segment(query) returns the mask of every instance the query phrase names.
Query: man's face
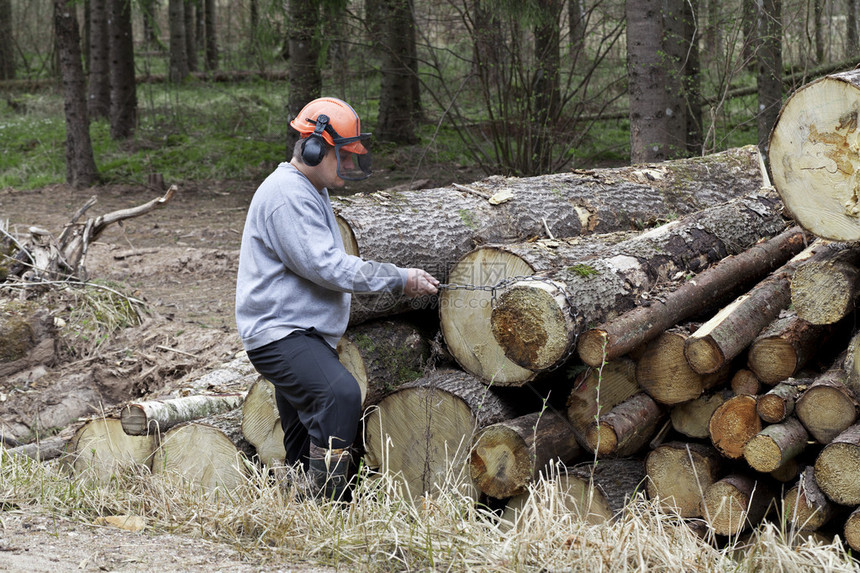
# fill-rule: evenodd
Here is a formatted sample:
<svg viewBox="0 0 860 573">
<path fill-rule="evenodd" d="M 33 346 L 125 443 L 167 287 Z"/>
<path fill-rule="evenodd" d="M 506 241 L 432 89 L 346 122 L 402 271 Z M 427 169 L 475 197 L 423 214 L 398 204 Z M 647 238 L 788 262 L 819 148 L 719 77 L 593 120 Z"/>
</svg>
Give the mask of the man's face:
<svg viewBox="0 0 860 573">
<path fill-rule="evenodd" d="M 337 159 L 337 154 L 330 148 L 321 162 L 316 168 L 316 172 L 318 173 L 319 181 L 325 188 L 337 188 L 345 186 L 345 181 L 338 176 Z"/>
</svg>

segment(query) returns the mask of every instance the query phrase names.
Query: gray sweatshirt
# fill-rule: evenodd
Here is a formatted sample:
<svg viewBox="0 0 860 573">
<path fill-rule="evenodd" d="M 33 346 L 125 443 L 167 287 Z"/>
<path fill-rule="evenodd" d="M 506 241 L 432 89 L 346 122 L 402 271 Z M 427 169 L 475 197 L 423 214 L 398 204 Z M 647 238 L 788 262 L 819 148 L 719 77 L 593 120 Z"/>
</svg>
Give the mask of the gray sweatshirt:
<svg viewBox="0 0 860 573">
<path fill-rule="evenodd" d="M 254 194 L 247 215 L 241 245 L 236 293 L 236 322 L 245 350 L 251 350 L 280 339 L 296 330 L 313 328 L 334 348 L 346 329 L 350 311 L 351 293 L 402 291 L 407 281 L 407 270 L 390 264 L 365 261 L 358 257 L 346 254 L 326 189 L 319 191 L 292 165 L 283 162 L 260 186 Z"/>
</svg>

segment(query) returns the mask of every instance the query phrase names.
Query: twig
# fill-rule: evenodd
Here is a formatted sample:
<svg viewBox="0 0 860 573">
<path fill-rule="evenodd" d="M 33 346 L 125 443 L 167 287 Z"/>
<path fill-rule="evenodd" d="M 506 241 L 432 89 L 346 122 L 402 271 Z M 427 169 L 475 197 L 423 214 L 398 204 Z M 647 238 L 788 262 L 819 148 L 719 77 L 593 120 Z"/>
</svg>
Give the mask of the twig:
<svg viewBox="0 0 860 573">
<path fill-rule="evenodd" d="M 549 228 L 547 223 L 546 218 L 542 218 L 542 221 L 547 234 L 549 239 L 554 240 L 555 240 L 555 238 Z"/>
<path fill-rule="evenodd" d="M 452 186 L 457 189 L 463 191 L 474 194 L 484 199 L 488 200 L 491 196 L 487 194 L 473 188 L 463 185 L 455 183 L 452 183 Z"/>
<path fill-rule="evenodd" d="M 169 347 L 161 345 L 156 345 L 156 348 L 185 355 L 193 358 L 197 358 L 197 356 L 193 354 L 183 351 Z"/>
</svg>

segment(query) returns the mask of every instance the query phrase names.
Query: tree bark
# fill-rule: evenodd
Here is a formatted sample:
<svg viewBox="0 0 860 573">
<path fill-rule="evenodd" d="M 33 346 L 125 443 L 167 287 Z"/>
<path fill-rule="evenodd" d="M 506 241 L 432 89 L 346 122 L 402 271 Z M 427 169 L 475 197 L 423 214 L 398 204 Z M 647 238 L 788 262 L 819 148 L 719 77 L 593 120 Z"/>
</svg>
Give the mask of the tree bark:
<svg viewBox="0 0 860 573">
<path fill-rule="evenodd" d="M 63 86 L 63 93 L 66 134 L 65 156 L 66 162 L 66 178 L 68 183 L 77 188 L 92 186 L 98 177 L 89 130 L 89 119 L 87 111 L 86 83 L 82 66 L 80 38 L 74 4 L 68 0 L 54 0 L 54 20 Z"/>
<path fill-rule="evenodd" d="M 110 60 L 109 45 L 110 39 L 109 18 L 110 0 L 90 0 L 89 15 L 90 32 L 89 39 L 88 102 L 88 114 L 91 119 L 109 117 L 110 111 Z"/>
<path fill-rule="evenodd" d="M 854 425 L 847 428 L 822 449 L 818 456 L 814 465 L 814 474 L 815 480 L 820 488 L 828 498 L 839 504 L 854 506 L 860 505 L 860 425 Z"/>
<path fill-rule="evenodd" d="M 833 368 L 817 378 L 801 395 L 797 400 L 795 407 L 796 415 L 815 440 L 821 444 L 828 444 L 841 433 L 857 421 L 859 403 L 855 396 L 844 384 L 846 373 L 840 368 Z"/>
<path fill-rule="evenodd" d="M 130 0 L 108 0 L 110 4 L 112 24 L 110 28 L 110 83 L 111 89 L 110 130 L 111 138 L 115 140 L 127 139 L 132 136 L 137 125 L 138 111 L 133 38 Z"/>
<path fill-rule="evenodd" d="M 319 3 L 315 0 L 288 0 L 288 19 L 287 30 L 290 56 L 289 63 L 289 96 L 288 100 L 289 120 L 295 118 L 306 104 L 321 95 L 322 81 L 319 59 L 321 49 L 320 16 Z M 291 160 L 294 146 L 299 136 L 295 130 L 288 130 L 286 141 L 286 159 Z"/>
<path fill-rule="evenodd" d="M 205 69 L 210 72 L 218 69 L 219 65 L 218 34 L 217 36 L 216 0 L 204 0 L 205 43 Z"/>
<path fill-rule="evenodd" d="M 660 422 L 665 416 L 664 410 L 645 393 L 638 393 L 599 416 L 598 422 L 589 427 L 586 436 L 588 448 L 599 456 L 613 456 L 620 457 L 632 455 L 642 449 L 654 435 Z"/>
<path fill-rule="evenodd" d="M 579 330 L 586 324 L 611 319 L 640 303 L 643 296 L 659 283 L 664 284 L 679 280 L 686 272 L 695 272 L 729 255 L 744 251 L 764 236 L 771 236 L 782 231 L 785 225 L 776 210 L 773 193 L 763 192 L 700 211 L 616 245 L 609 256 L 572 262 L 552 272 L 541 273 L 564 297 L 544 289 L 536 282 L 518 281 L 496 297 L 490 327 L 497 342 L 511 362 L 535 372 L 553 367 L 569 355 Z M 566 300 L 576 301 L 577 308 L 571 309 Z M 569 319 L 573 311 L 576 315 L 575 326 Z M 673 284 L 665 290 L 679 288 Z M 443 321 L 443 333 L 447 334 Z"/>
<path fill-rule="evenodd" d="M 716 482 L 706 489 L 703 502 L 703 513 L 707 522 L 713 531 L 719 535 L 735 535 L 741 533 L 750 527 L 758 524 L 765 516 L 774 496 L 764 483 L 747 476 L 736 474 L 731 474 Z"/>
<path fill-rule="evenodd" d="M 479 489 L 488 496 L 499 499 L 509 498 L 526 492 L 529 484 L 539 479 L 541 475 L 548 476 L 546 464 L 559 462 L 565 464 L 573 462 L 581 451 L 569 423 L 563 416 L 551 411 L 541 411 L 487 426 L 476 434 L 469 459 L 470 474 Z"/>
<path fill-rule="evenodd" d="M 765 422 L 773 424 L 783 422 L 786 418 L 794 413 L 797 398 L 804 392 L 813 381 L 809 379 L 790 379 L 776 385 L 765 394 L 758 397 L 756 406 L 759 417 Z"/>
<path fill-rule="evenodd" d="M 805 265 L 796 272 L 791 284 L 791 294 L 792 304 L 797 316 L 814 324 L 820 325 L 835 324 L 854 311 L 858 293 L 858 282 L 860 282 L 860 272 L 857 267 L 860 263 L 860 246 L 841 243 L 832 243 L 827 246 L 828 254 L 822 260 Z"/>
<path fill-rule="evenodd" d="M 643 461 L 630 458 L 612 460 L 606 460 L 580 465 L 568 470 L 569 475 L 578 478 L 588 485 L 589 491 L 593 491 L 593 497 L 600 497 L 600 505 L 606 508 L 611 520 L 616 520 L 621 517 L 628 503 L 636 494 L 643 489 L 643 483 L 647 477 Z"/>
<path fill-rule="evenodd" d="M 686 330 L 677 328 L 665 332 L 646 346 L 637 363 L 636 377 L 640 387 L 659 403 L 667 405 L 675 405 L 695 399 L 711 388 L 726 382 L 731 374 L 730 368 L 726 367 L 712 374 L 699 374 L 691 369 L 684 356 L 684 344 L 688 336 Z"/>
<path fill-rule="evenodd" d="M 143 436 L 129 436 L 123 431 L 120 419 L 106 418 L 97 418 L 86 423 L 79 428 L 67 446 L 67 454 L 64 461 L 75 473 L 85 476 L 101 483 L 105 483 L 128 466 L 145 466 L 152 469 L 152 456 L 156 448 L 157 443 L 155 435 Z"/>
<path fill-rule="evenodd" d="M 694 400 L 674 406 L 671 410 L 670 415 L 672 426 L 676 431 L 688 437 L 698 439 L 710 439 L 709 422 L 714 412 L 723 404 L 733 396 L 732 392 L 726 389 L 710 394 L 705 394 Z"/>
<path fill-rule="evenodd" d="M 15 40 L 13 20 L 13 6 L 11 0 L 0 0 L 0 80 L 8 80 L 15 79 L 16 75 L 16 64 L 14 52 Z"/>
<path fill-rule="evenodd" d="M 685 355 L 692 369 L 700 373 L 714 372 L 723 367 L 748 347 L 760 332 L 778 316 L 790 303 L 790 281 L 796 269 L 805 262 L 814 258 L 821 250 L 821 244 L 817 241 L 810 246 L 750 290 L 725 307 L 688 338 L 685 344 Z"/>
<path fill-rule="evenodd" d="M 647 492 L 650 499 L 657 500 L 663 510 L 687 518 L 701 517 L 701 503 L 706 489 L 718 480 L 724 463 L 716 450 L 702 444 L 677 442 L 668 442 L 652 450 L 646 457 L 645 464 L 648 477 L 647 484 Z"/>
<path fill-rule="evenodd" d="M 195 14 L 198 4 L 198 0 L 184 0 L 183 14 L 185 37 L 185 43 L 186 57 L 189 73 L 194 72 L 198 70 L 197 59 L 197 45 L 198 41 L 195 32 Z"/>
<path fill-rule="evenodd" d="M 797 374 L 817 352 L 821 346 L 827 343 L 831 330 L 825 325 L 815 325 L 799 317 L 793 312 L 789 311 L 766 327 L 749 346 L 747 362 L 748 366 L 762 382 L 772 386 Z"/>
<path fill-rule="evenodd" d="M 809 437 L 805 428 L 796 418 L 792 417 L 781 423 L 769 425 L 749 440 L 743 449 L 743 456 L 752 468 L 760 472 L 767 473 L 775 471 L 800 454 L 806 447 Z"/>
<path fill-rule="evenodd" d="M 792 227 L 772 239 L 755 245 L 742 253 L 725 258 L 712 267 L 703 271 L 671 293 L 634 308 L 611 321 L 586 331 L 580 338 L 577 348 L 580 357 L 587 364 L 595 366 L 604 360 L 610 360 L 626 353 L 659 335 L 663 331 L 707 309 L 715 306 L 738 287 L 760 280 L 801 251 L 805 237 L 798 227 Z"/>
<path fill-rule="evenodd" d="M 855 156 L 850 150 L 856 128 L 857 107 L 860 100 L 860 71 L 852 70 L 827 76 L 798 89 L 785 103 L 772 133 L 769 154 L 774 184 L 782 197 L 786 207 L 798 224 L 817 236 L 837 241 L 851 242 L 860 239 L 860 199 L 854 190 Z"/>
<path fill-rule="evenodd" d="M 801 531 L 816 531 L 826 525 L 838 511 L 835 505 L 826 498 L 815 480 L 813 466 L 808 466 L 803 471 L 797 484 L 787 491 L 784 497 L 784 510 L 787 520 L 796 528 Z"/>
<path fill-rule="evenodd" d="M 188 65 L 187 52 L 185 22 L 185 12 L 184 5 L 187 0 L 169 0 L 168 4 L 169 46 L 169 78 L 172 83 L 181 83 L 188 75 L 190 70 Z"/>
<path fill-rule="evenodd" d="M 364 431 L 366 450 L 365 460 L 368 465 L 399 477 L 407 495 L 419 496 L 437 489 L 457 489 L 466 495 L 476 495 L 467 467 L 470 447 L 475 433 L 485 427 L 514 417 L 514 410 L 479 380 L 465 373 L 448 369 L 436 371 L 402 387 L 382 400 L 365 418 Z"/>
<path fill-rule="evenodd" d="M 782 44 L 782 20 L 781 0 L 760 0 L 755 3 L 757 10 L 757 47 L 756 56 L 757 62 L 758 111 L 757 118 L 759 147 L 763 153 L 767 153 L 769 138 L 779 115 L 782 104 L 782 75 L 783 71 Z"/>
<path fill-rule="evenodd" d="M 592 368 L 579 375 L 574 383 L 574 387 L 567 399 L 567 418 L 580 445 L 587 447 L 586 435 L 588 428 L 597 423 L 600 413 L 605 413 L 634 395 L 640 392 L 635 375 L 635 362 L 628 358 L 620 358 L 597 368 Z"/>
<path fill-rule="evenodd" d="M 762 430 L 761 420 L 756 413 L 756 397 L 741 395 L 729 399 L 715 410 L 709 422 L 709 432 L 712 443 L 722 455 L 730 459 L 740 459 L 743 455 L 744 448 L 749 441 Z"/>
<path fill-rule="evenodd" d="M 337 350 L 341 362 L 356 379 L 362 389 L 362 404 L 366 407 L 376 404 L 386 395 L 404 383 L 413 381 L 421 376 L 425 365 L 430 356 L 430 345 L 428 340 L 417 327 L 403 321 L 382 320 L 363 324 L 349 328 L 338 343 Z"/>
<path fill-rule="evenodd" d="M 403 144 L 412 144 L 417 141 L 415 121 L 413 91 L 414 67 L 413 58 L 415 38 L 415 25 L 411 0 L 384 0 L 384 28 L 381 72 L 382 76 L 377 127 L 375 135 L 383 140 Z"/>
<path fill-rule="evenodd" d="M 228 394 L 226 395 L 195 395 L 163 400 L 154 400 L 128 404 L 122 409 L 120 417 L 123 430 L 130 435 L 162 434 L 178 424 L 201 419 L 238 408 L 243 404 L 244 394 Z"/>
</svg>

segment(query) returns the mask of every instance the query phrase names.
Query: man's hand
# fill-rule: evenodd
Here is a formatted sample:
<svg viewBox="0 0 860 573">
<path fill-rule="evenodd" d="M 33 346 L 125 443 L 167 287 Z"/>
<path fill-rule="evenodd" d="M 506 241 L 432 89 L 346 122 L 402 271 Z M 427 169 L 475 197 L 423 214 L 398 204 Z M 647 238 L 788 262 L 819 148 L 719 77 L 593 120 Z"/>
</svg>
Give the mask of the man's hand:
<svg viewBox="0 0 860 573">
<path fill-rule="evenodd" d="M 432 295 L 438 292 L 437 288 L 440 283 L 437 279 L 422 269 L 410 268 L 408 271 L 408 277 L 407 282 L 404 288 L 404 293 L 407 297 L 412 298 L 424 295 Z"/>
</svg>

